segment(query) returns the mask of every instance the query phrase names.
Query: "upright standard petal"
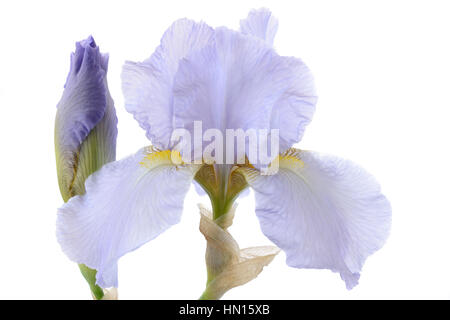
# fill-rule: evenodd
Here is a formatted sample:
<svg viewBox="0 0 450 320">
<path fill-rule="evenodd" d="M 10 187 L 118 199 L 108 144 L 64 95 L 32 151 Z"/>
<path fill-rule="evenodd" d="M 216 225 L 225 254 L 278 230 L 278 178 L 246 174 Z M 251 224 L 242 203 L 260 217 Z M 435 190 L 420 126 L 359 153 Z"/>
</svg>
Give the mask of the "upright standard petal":
<svg viewBox="0 0 450 320">
<path fill-rule="evenodd" d="M 67 201 L 72 195 L 84 193 L 84 181 L 90 174 L 98 169 L 105 163 L 115 160 L 117 129 L 117 119 L 115 113 L 114 104 L 109 92 L 106 79 L 108 60 L 108 55 L 100 53 L 99 48 L 91 36 L 85 40 L 76 43 L 76 51 L 71 56 L 71 66 L 62 97 L 57 106 L 57 112 L 55 122 L 55 146 L 59 184 L 64 200 Z"/>
<path fill-rule="evenodd" d="M 270 176 L 262 176 L 254 169 L 242 169 L 250 185 L 255 190 L 256 202 L 256 211 L 263 233 L 286 253 L 288 266 L 300 268 L 330 269 L 335 272 L 339 272 L 349 290 L 358 283 L 359 274 L 366 258 L 382 247 L 389 234 L 391 219 L 391 208 L 387 199 L 381 194 L 380 187 L 373 177 L 361 168 L 349 161 L 332 156 L 323 155 L 313 152 L 291 149 L 280 157 L 280 168 L 277 174 Z"/>
<path fill-rule="evenodd" d="M 302 139 L 307 126 L 311 121 L 315 112 L 315 108 L 317 101 L 317 96 L 315 88 L 313 76 L 306 64 L 298 58 L 290 57 L 284 57 L 285 60 L 289 67 L 295 75 L 290 82 L 286 82 L 287 88 L 285 92 L 276 103 L 272 111 L 271 120 L 271 127 L 280 129 L 279 149 L 282 154 Z"/>
<path fill-rule="evenodd" d="M 163 36 L 160 45 L 148 60 L 141 62 L 126 62 L 123 68 L 122 77 L 122 86 L 125 99 L 125 107 L 146 131 L 148 137 L 154 145 L 162 149 L 168 149 L 173 128 L 172 93 L 174 76 L 178 68 L 179 61 L 192 51 L 202 48 L 210 41 L 214 33 L 213 29 L 203 23 L 197 23 L 187 19 L 182 19 L 173 23 Z"/>
<path fill-rule="evenodd" d="M 274 40 L 278 27 L 278 21 L 267 8 L 263 8 L 256 10 L 251 10 L 248 15 L 247 18 L 240 21 L 240 28 L 242 33 L 254 36 L 259 38 L 263 40 L 272 47 Z"/>
<path fill-rule="evenodd" d="M 190 54 L 180 62 L 178 71 L 175 77 L 173 106 L 174 110 L 174 127 L 185 128 L 194 136 L 194 121 L 201 121 L 203 129 L 220 129 L 225 137 L 225 129 L 243 130 L 278 129 L 283 148 L 293 141 L 297 142 L 306 125 L 310 122 L 313 113 L 316 99 L 312 77 L 307 67 L 299 59 L 281 57 L 270 47 L 257 38 L 222 28 L 216 29 L 214 43 Z"/>
<path fill-rule="evenodd" d="M 86 182 L 86 195 L 71 198 L 59 211 L 57 223 L 57 234 L 58 240 L 63 250 L 71 260 L 97 270 L 97 284 L 104 288 L 118 285 L 117 274 L 117 261 L 122 256 L 156 237 L 172 225 L 179 221 L 183 206 L 184 199 L 197 168 L 193 166 L 177 166 L 172 163 L 170 151 L 156 151 L 150 148 L 144 148 L 134 155 L 119 161 L 110 163 L 89 177 Z"/>
</svg>

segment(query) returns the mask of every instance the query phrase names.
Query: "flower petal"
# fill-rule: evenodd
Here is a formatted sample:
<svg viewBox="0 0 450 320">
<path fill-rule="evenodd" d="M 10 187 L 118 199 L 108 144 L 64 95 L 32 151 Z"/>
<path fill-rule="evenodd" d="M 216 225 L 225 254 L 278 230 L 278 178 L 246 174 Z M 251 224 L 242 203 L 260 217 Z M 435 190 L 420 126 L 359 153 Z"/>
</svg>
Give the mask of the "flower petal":
<svg viewBox="0 0 450 320">
<path fill-rule="evenodd" d="M 287 150 L 302 139 L 304 133 L 307 126 L 311 121 L 315 112 L 315 106 L 317 102 L 317 96 L 315 88 L 313 76 L 309 69 L 300 59 L 292 57 L 285 57 L 286 62 L 289 66 L 295 76 L 291 78 L 291 82 L 286 82 L 286 91 L 277 102 L 272 112 L 271 122 L 272 120 L 271 128 L 280 128 L 280 134 L 279 147 L 281 154 Z"/>
<path fill-rule="evenodd" d="M 250 185 L 255 189 L 256 203 L 256 211 L 263 233 L 277 245 L 286 252 L 288 265 L 294 267 L 328 269 L 340 273 L 349 290 L 358 283 L 359 273 L 366 258 L 382 247 L 389 233 L 391 220 L 391 208 L 387 199 L 381 194 L 380 187 L 373 177 L 361 168 L 349 161 L 332 156 L 323 155 L 313 152 L 291 149 L 280 160 L 280 168 L 277 174 L 270 176 L 262 176 L 254 169 L 242 169 Z"/>
<path fill-rule="evenodd" d="M 193 52 L 180 62 L 174 85 L 174 123 L 177 128 L 193 128 L 193 121 L 200 119 L 203 123 L 203 129 L 216 128 L 221 130 L 237 128 L 247 129 L 248 127 L 265 128 L 269 127 L 269 118 L 273 104 L 284 90 L 283 81 L 291 75 L 284 62 L 275 52 L 258 40 L 224 28 L 220 28 L 216 30 L 214 43 L 198 51 Z"/>
<path fill-rule="evenodd" d="M 302 132 L 311 119 L 316 99 L 311 74 L 304 64 L 299 59 L 281 57 L 271 48 L 255 37 L 248 36 L 220 27 L 215 33 L 215 43 L 193 52 L 180 62 L 178 71 L 175 77 L 173 106 L 174 114 L 174 127 L 187 129 L 194 137 L 194 121 L 201 121 L 203 130 L 214 128 L 220 130 L 225 137 L 225 129 L 255 129 L 278 129 L 283 148 L 290 147 L 294 138 L 299 139 Z"/>
<path fill-rule="evenodd" d="M 303 136 L 304 130 L 311 120 L 315 110 L 315 105 L 317 101 L 313 77 L 306 65 L 300 59 L 290 58 L 286 58 L 297 76 L 291 84 L 291 88 L 286 95 L 282 97 L 273 111 L 272 118 L 273 125 L 283 129 L 283 136 L 280 137 L 280 151 L 284 152 L 294 144 L 300 141 Z M 272 15 L 271 11 L 265 8 L 250 11 L 247 18 L 240 21 L 241 29 L 241 33 L 252 35 L 261 38 L 268 44 L 272 46 L 278 27 L 278 20 Z"/>
<path fill-rule="evenodd" d="M 125 107 L 146 131 L 148 137 L 154 145 L 162 149 L 168 149 L 170 145 L 170 139 L 172 131 L 172 120 L 173 116 L 172 107 L 172 89 L 174 76 L 178 68 L 178 62 L 190 52 L 204 47 L 213 36 L 214 30 L 204 23 L 197 23 L 187 19 L 182 19 L 173 23 L 163 36 L 160 44 L 151 57 L 143 62 L 126 62 L 123 68 L 122 77 L 122 87 L 125 99 Z"/>
<path fill-rule="evenodd" d="M 258 37 L 265 41 L 269 45 L 273 45 L 274 40 L 278 27 L 278 21 L 267 8 L 263 8 L 256 10 L 251 10 L 248 15 L 247 18 L 240 21 L 240 27 L 242 33 Z"/>
<path fill-rule="evenodd" d="M 102 287 L 117 287 L 117 261 L 122 256 L 156 237 L 172 225 L 178 222 L 182 213 L 184 197 L 188 190 L 196 170 L 196 166 L 175 166 L 171 161 L 171 155 L 170 151 L 155 152 L 149 148 L 144 148 L 132 156 L 106 165 L 86 180 L 86 195 L 71 198 L 59 211 L 57 222 L 57 234 L 58 240 L 63 250 L 71 260 L 97 270 L 97 284 Z"/>
</svg>

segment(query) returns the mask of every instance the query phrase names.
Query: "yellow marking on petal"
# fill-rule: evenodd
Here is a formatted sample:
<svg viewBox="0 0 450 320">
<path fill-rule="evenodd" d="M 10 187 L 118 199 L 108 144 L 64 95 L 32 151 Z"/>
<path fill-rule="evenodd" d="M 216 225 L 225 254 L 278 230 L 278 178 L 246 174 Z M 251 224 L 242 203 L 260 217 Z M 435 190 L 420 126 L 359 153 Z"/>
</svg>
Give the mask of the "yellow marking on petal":
<svg viewBox="0 0 450 320">
<path fill-rule="evenodd" d="M 172 162 L 176 165 L 180 165 L 184 164 L 182 157 L 180 152 L 175 150 L 172 150 L 171 153 L 171 158 Z"/>
<path fill-rule="evenodd" d="M 292 149 L 289 149 L 283 153 L 278 155 L 276 159 L 272 162 L 270 166 L 275 165 L 277 161 L 280 168 L 284 168 L 294 170 L 300 169 L 304 168 L 305 164 L 301 158 L 301 153 L 302 151 L 298 149 L 290 148 Z"/>
<path fill-rule="evenodd" d="M 251 184 L 256 177 L 260 175 L 260 171 L 256 169 L 252 166 L 244 165 L 246 166 L 240 166 L 236 167 L 236 169 L 232 170 L 242 174 L 245 178 L 248 183 Z"/>
<path fill-rule="evenodd" d="M 144 167 L 148 169 L 152 169 L 158 166 L 163 165 L 182 165 L 183 163 L 180 152 L 172 150 L 166 150 L 160 151 L 153 147 L 149 147 L 144 151 L 147 153 L 139 164 Z"/>
<path fill-rule="evenodd" d="M 282 154 L 278 155 L 265 170 L 259 170 L 250 164 L 240 166 L 236 170 L 245 176 L 247 182 L 251 184 L 259 175 L 270 175 L 277 174 L 278 170 L 276 170 L 277 168 L 288 169 L 295 172 L 299 173 L 299 171 L 305 167 L 305 164 L 301 158 L 301 150 L 291 148 Z"/>
<path fill-rule="evenodd" d="M 304 168 L 305 164 L 304 164 L 303 160 L 301 160 L 299 156 L 293 155 L 283 155 L 279 156 L 279 164 L 281 168 L 286 168 L 294 170 L 300 169 Z"/>
<path fill-rule="evenodd" d="M 287 169 L 292 171 L 296 171 L 304 168 L 304 163 L 301 159 L 300 155 L 301 151 L 296 149 L 289 149 L 282 154 L 277 155 L 267 168 L 259 170 L 264 175 L 273 175 L 277 173 L 280 168 Z"/>
</svg>

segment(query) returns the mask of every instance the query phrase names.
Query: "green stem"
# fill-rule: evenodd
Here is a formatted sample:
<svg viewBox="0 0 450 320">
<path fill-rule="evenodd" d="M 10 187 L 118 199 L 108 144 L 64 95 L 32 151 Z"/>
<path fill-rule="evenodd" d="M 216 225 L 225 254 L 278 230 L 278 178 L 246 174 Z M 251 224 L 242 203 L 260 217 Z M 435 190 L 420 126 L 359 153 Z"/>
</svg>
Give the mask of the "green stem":
<svg viewBox="0 0 450 320">
<path fill-rule="evenodd" d="M 198 300 L 215 300 L 211 297 L 210 297 L 208 292 L 206 288 L 205 290 L 199 298 Z"/>
<path fill-rule="evenodd" d="M 78 264 L 79 268 L 84 278 L 85 278 L 89 285 L 92 293 L 97 300 L 101 300 L 104 296 L 104 292 L 102 288 L 95 284 L 96 282 L 96 275 L 97 271 L 89 268 L 83 264 Z"/>
<path fill-rule="evenodd" d="M 209 289 L 207 287 L 199 298 L 198 300 L 218 300 L 222 297 L 220 296 L 216 296 L 207 290 Z"/>
<path fill-rule="evenodd" d="M 232 201 L 227 201 L 227 194 L 229 177 L 231 169 L 231 165 L 214 165 L 216 170 L 217 174 L 219 189 L 217 196 L 211 198 L 211 203 L 213 211 L 213 218 L 214 220 L 227 213 L 232 205 Z"/>
</svg>

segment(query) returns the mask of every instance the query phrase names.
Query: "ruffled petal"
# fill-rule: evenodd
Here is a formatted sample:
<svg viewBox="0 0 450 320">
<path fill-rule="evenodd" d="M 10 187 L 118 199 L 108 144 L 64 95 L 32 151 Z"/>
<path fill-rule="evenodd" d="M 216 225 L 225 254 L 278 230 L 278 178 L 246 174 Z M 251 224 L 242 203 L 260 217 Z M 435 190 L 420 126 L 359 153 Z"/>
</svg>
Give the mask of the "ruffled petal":
<svg viewBox="0 0 450 320">
<path fill-rule="evenodd" d="M 312 74 L 308 67 L 300 59 L 292 57 L 283 57 L 294 75 L 286 85 L 287 89 L 276 103 L 272 111 L 271 120 L 271 128 L 279 128 L 280 132 L 279 147 L 280 152 L 283 153 L 302 139 L 307 126 L 311 121 L 315 112 L 315 108 L 317 101 L 317 95 Z"/>
<path fill-rule="evenodd" d="M 192 51 L 203 48 L 211 39 L 215 31 L 204 23 L 197 23 L 187 19 L 182 19 L 173 23 L 163 36 L 160 44 L 151 57 L 143 62 L 126 62 L 123 68 L 122 77 L 122 87 L 125 99 L 125 107 L 146 131 L 147 136 L 154 145 L 162 149 L 168 149 L 173 128 L 172 121 L 173 116 L 172 105 L 172 96 L 173 80 L 180 60 Z"/>
<path fill-rule="evenodd" d="M 349 290 L 357 284 L 362 266 L 367 257 L 382 247 L 389 234 L 391 219 L 391 208 L 388 200 L 381 194 L 380 187 L 373 177 L 360 167 L 346 160 L 313 152 L 292 149 L 280 158 L 280 167 L 277 174 L 270 176 L 263 176 L 253 169 L 241 169 L 255 192 L 256 202 L 256 211 L 263 233 L 286 253 L 288 266 L 300 268 L 308 268 L 329 269 L 340 274 Z"/>
<path fill-rule="evenodd" d="M 250 11 L 246 19 L 240 20 L 240 29 L 242 33 L 254 36 L 259 38 L 265 41 L 268 45 L 272 46 L 274 41 L 275 36 L 278 28 L 278 21 L 267 8 L 263 8 L 256 10 L 254 9 Z"/>
<path fill-rule="evenodd" d="M 258 40 L 224 28 L 218 28 L 215 34 L 215 42 L 201 50 L 193 52 L 180 62 L 174 85 L 174 127 L 192 129 L 194 121 L 202 121 L 202 127 L 204 131 L 211 128 L 216 128 L 225 132 L 225 129 L 269 128 L 270 113 L 274 103 L 284 90 L 283 81 L 291 75 L 284 62 L 275 52 Z"/>
<path fill-rule="evenodd" d="M 317 101 L 317 97 L 315 89 L 313 76 L 307 66 L 299 59 L 290 57 L 286 57 L 287 62 L 297 76 L 293 78 L 290 87 L 277 103 L 272 114 L 272 127 L 282 128 L 283 134 L 280 138 L 280 152 L 283 152 L 302 139 L 306 127 L 312 119 Z M 272 46 L 278 27 L 278 20 L 272 15 L 271 11 L 265 8 L 250 11 L 247 18 L 240 21 L 241 31 L 242 33 L 254 36 L 264 40 L 268 45 Z"/>
<path fill-rule="evenodd" d="M 122 75 L 126 108 L 147 132 L 147 137 L 158 147 L 164 149 L 173 147 L 170 140 L 173 130 L 179 128 L 193 129 L 193 121 L 202 121 L 203 129 L 276 129 L 280 130 L 280 150 L 284 151 L 300 140 L 306 126 L 310 122 L 315 109 L 316 95 L 311 73 L 302 61 L 294 58 L 280 57 L 265 43 L 261 39 L 270 39 L 270 34 L 275 33 L 276 21 L 268 11 L 263 9 L 250 13 L 248 18 L 242 22 L 242 30 L 246 35 L 223 28 L 213 29 L 202 23 L 198 24 L 185 19 L 175 22 L 162 38 L 161 44 L 150 58 L 142 63 L 126 62 Z M 259 37 L 261 27 L 268 36 Z"/>
<path fill-rule="evenodd" d="M 210 129 L 219 129 L 225 138 L 226 129 L 243 130 L 278 129 L 281 140 L 291 144 L 293 135 L 298 139 L 300 134 L 311 119 L 316 98 L 310 72 L 299 59 L 281 57 L 259 39 L 223 28 L 218 28 L 215 33 L 215 42 L 198 51 L 193 52 L 180 62 L 174 85 L 174 127 L 187 129 L 194 137 L 194 121 L 201 121 L 203 131 Z"/>
<path fill-rule="evenodd" d="M 57 221 L 57 234 L 58 240 L 63 250 L 71 260 L 85 265 L 98 271 L 96 277 L 98 285 L 104 288 L 111 287 L 117 287 L 117 261 L 122 256 L 156 237 L 172 225 L 178 223 L 182 212 L 184 199 L 197 168 L 193 166 L 177 166 L 172 163 L 170 151 L 157 152 L 149 148 L 144 148 L 134 155 L 119 161 L 109 163 L 88 178 L 86 182 L 86 195 L 71 198 L 64 206 L 59 209 Z"/>
</svg>

